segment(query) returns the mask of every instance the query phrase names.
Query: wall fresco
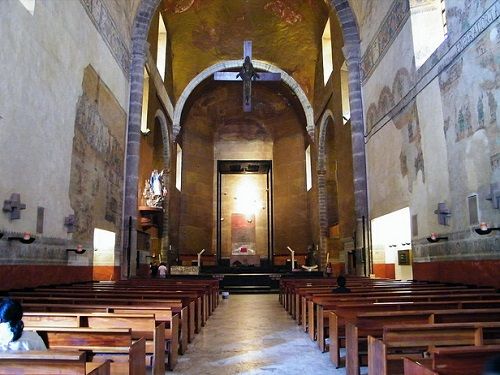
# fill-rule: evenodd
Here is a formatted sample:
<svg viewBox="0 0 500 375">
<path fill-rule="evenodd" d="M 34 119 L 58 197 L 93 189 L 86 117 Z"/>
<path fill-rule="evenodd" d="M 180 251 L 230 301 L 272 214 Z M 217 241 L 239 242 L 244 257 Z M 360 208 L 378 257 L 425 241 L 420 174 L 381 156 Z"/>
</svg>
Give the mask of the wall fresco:
<svg viewBox="0 0 500 375">
<path fill-rule="evenodd" d="M 399 33 L 402 27 L 410 16 L 410 8 L 408 0 L 395 0 L 385 18 L 382 22 L 376 34 L 369 44 L 361 59 L 361 79 L 363 83 L 365 83 L 391 45 L 393 41 Z"/>
<path fill-rule="evenodd" d="M 121 227 L 122 191 L 123 177 L 124 129 L 126 121 L 126 115 L 112 94 L 90 65 L 85 69 L 83 81 L 83 91 L 77 103 L 70 183 L 70 201 L 76 217 L 76 228 L 73 238 L 83 243 L 92 243 L 94 227 L 98 227 L 119 232 Z"/>
<path fill-rule="evenodd" d="M 79 0 L 90 18 L 108 46 L 113 56 L 127 78 L 128 78 L 130 59 L 130 51 L 128 45 L 124 42 L 124 38 L 120 34 L 112 17 L 108 9 L 102 0 Z"/>
</svg>

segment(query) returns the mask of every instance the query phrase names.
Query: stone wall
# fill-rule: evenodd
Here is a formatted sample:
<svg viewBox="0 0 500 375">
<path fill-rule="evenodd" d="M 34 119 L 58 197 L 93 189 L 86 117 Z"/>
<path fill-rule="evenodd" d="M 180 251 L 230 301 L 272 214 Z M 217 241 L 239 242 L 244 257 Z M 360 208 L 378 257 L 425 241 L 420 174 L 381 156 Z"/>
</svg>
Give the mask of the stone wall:
<svg viewBox="0 0 500 375">
<path fill-rule="evenodd" d="M 371 219 L 409 205 L 414 225 L 412 236 L 415 272 L 422 278 L 443 279 L 431 262 L 460 261 L 499 259 L 499 235 L 479 236 L 473 230 L 479 223 L 469 221 L 468 195 L 478 194 L 478 219 L 492 226 L 500 226 L 499 213 L 487 198 L 491 192 L 490 185 L 500 181 L 498 165 L 498 114 L 499 24 L 500 4 L 495 1 L 470 2 L 465 0 L 445 1 L 447 9 L 448 37 L 419 69 L 415 70 L 410 10 L 407 1 L 393 0 L 386 15 L 372 12 L 370 16 L 358 17 L 370 13 L 369 9 L 357 12 L 362 40 L 363 97 L 366 123 L 366 147 Z M 440 225 L 435 211 L 439 202 L 445 203 L 451 213 L 447 225 Z M 433 231 L 448 237 L 448 241 L 430 245 L 426 239 Z M 434 271 L 426 272 L 424 267 L 431 267 Z M 461 281 L 457 273 L 453 281 Z"/>
<path fill-rule="evenodd" d="M 79 244 L 64 224 L 65 217 L 76 213 L 70 197 L 70 185 L 76 124 L 83 108 L 94 108 L 90 119 L 79 124 L 85 127 L 97 121 L 93 116 L 102 109 L 100 121 L 114 127 L 110 132 L 116 139 L 103 147 L 119 154 L 118 146 L 123 140 L 125 125 L 122 108 L 126 108 L 128 84 L 127 78 L 106 42 L 79 1 L 37 1 L 33 15 L 25 9 L 19 1 L 13 0 L 0 3 L 0 29 L 3 51 L 15 51 L 15 59 L 9 52 L 0 55 L 0 73 L 3 78 L 0 93 L 0 125 L 3 134 L 0 138 L 0 193 L 3 200 L 10 199 L 11 193 L 20 193 L 22 203 L 27 204 L 19 219 L 10 221 L 8 213 L 0 213 L 0 227 L 2 232 L 32 232 L 37 239 L 30 245 L 7 241 L 7 234 L 0 241 L 2 264 L 2 286 L 13 285 L 22 278 L 28 280 L 17 285 L 28 285 L 89 280 L 94 277 L 92 269 L 92 250 L 80 256 L 66 250 Z M 82 84 L 85 70 L 90 66 L 96 71 L 103 90 L 98 97 L 107 99 L 91 105 L 84 97 Z M 116 195 L 113 201 L 101 201 L 103 223 L 118 220 L 121 216 L 121 199 Z M 110 162 L 109 169 L 117 172 L 112 179 L 113 189 L 122 190 L 121 159 L 101 161 L 105 163 Z M 103 268 L 96 277 L 111 278 L 116 276 L 116 267 L 111 265 Z M 86 249 L 91 250 L 92 240 L 88 234 L 81 238 Z M 114 112 L 104 113 L 107 100 L 113 101 Z M 87 167 L 98 160 L 90 158 L 84 162 Z M 98 139 L 105 132 L 85 135 Z M 39 213 L 38 207 L 43 207 L 43 228 Z M 109 212 L 110 221 L 105 220 L 105 211 Z M 115 119 L 106 116 L 119 114 Z"/>
</svg>

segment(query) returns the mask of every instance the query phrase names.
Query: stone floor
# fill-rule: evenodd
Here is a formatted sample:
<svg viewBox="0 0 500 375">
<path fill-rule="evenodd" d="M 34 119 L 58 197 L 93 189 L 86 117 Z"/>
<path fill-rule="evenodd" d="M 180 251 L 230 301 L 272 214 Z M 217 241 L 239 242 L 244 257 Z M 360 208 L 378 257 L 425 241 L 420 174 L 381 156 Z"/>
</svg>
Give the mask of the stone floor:
<svg viewBox="0 0 500 375">
<path fill-rule="evenodd" d="M 317 375 L 324 374 L 345 374 L 345 369 L 336 370 L 329 360 L 328 353 L 321 353 L 317 347 L 295 323 L 280 305 L 277 294 L 266 294 L 262 295 L 232 295 L 226 300 L 221 299 L 221 303 L 202 330 L 189 346 L 188 352 L 184 356 L 180 356 L 175 371 L 166 374 L 218 375 L 249 374 Z"/>
</svg>

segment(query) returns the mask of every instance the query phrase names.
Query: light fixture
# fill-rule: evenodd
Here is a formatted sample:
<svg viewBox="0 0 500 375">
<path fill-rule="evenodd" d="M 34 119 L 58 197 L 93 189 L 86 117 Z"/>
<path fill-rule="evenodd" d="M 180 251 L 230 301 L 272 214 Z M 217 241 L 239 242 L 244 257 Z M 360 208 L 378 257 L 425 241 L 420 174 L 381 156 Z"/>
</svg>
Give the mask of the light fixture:
<svg viewBox="0 0 500 375">
<path fill-rule="evenodd" d="M 437 233 L 433 232 L 432 232 L 430 236 L 431 237 L 427 237 L 427 241 L 432 243 L 439 242 L 441 240 L 448 240 L 448 237 L 439 236 Z"/>
<path fill-rule="evenodd" d="M 6 237 L 8 241 L 11 241 L 16 240 L 21 242 L 22 243 L 26 244 L 30 244 L 34 242 L 35 241 L 35 237 L 34 237 L 30 234 L 32 233 L 26 232 L 21 236 L 15 235 Z"/>
<path fill-rule="evenodd" d="M 476 233 L 483 235 L 489 234 L 493 231 L 500 230 L 500 227 L 488 227 L 488 225 L 484 222 L 482 222 L 479 227 L 475 229 Z"/>
<path fill-rule="evenodd" d="M 82 254 L 86 252 L 86 248 L 85 250 L 82 245 L 78 244 L 76 248 L 69 248 L 65 250 L 68 252 L 75 252 L 77 254 Z"/>
</svg>

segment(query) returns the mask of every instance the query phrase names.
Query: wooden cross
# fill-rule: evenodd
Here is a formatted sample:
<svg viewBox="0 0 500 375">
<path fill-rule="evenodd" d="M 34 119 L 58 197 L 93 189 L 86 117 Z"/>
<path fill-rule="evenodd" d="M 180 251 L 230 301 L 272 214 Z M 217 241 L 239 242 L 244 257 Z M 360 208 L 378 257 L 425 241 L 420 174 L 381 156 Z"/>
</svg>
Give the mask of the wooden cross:
<svg viewBox="0 0 500 375">
<path fill-rule="evenodd" d="M 244 48 L 243 55 L 244 62 L 240 71 L 241 72 L 216 72 L 214 75 L 214 80 L 223 81 L 236 81 L 243 80 L 243 112 L 251 112 L 252 107 L 251 104 L 251 81 L 277 81 L 281 80 L 281 73 L 256 72 L 251 61 L 252 57 L 252 41 L 244 41 L 243 50 Z"/>
</svg>

